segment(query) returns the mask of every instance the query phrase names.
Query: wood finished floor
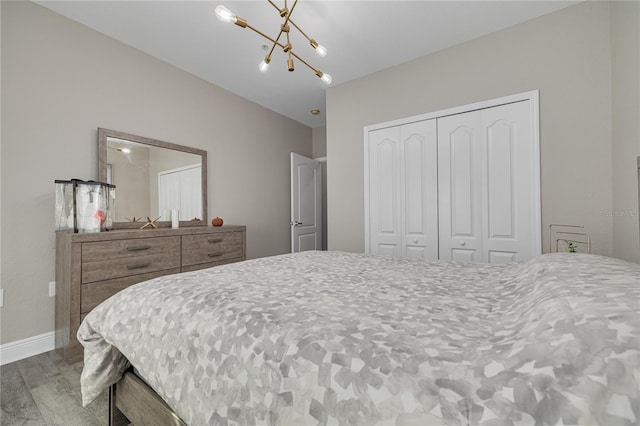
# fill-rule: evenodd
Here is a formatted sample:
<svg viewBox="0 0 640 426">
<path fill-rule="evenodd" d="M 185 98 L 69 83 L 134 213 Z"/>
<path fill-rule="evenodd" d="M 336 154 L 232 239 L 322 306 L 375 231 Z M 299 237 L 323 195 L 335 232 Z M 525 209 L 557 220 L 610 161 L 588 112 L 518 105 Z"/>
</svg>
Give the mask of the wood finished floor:
<svg viewBox="0 0 640 426">
<path fill-rule="evenodd" d="M 0 398 L 1 402 L 0 425 L 24 425 L 99 426 L 108 424 L 108 391 L 103 392 L 98 399 L 86 407 L 82 407 L 80 388 L 80 376 L 82 368 L 82 362 L 70 365 L 63 360 L 56 352 L 51 351 L 0 367 Z"/>
</svg>

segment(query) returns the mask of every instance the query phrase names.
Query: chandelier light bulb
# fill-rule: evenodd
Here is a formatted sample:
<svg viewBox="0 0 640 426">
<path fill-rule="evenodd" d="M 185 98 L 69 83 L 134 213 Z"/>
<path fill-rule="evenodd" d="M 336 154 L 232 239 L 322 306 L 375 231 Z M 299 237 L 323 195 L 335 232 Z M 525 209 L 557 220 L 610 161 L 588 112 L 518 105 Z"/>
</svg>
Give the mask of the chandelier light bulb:
<svg viewBox="0 0 640 426">
<path fill-rule="evenodd" d="M 269 63 L 264 60 L 259 64 L 259 70 L 264 73 L 268 71 L 269 67 Z"/>
<path fill-rule="evenodd" d="M 232 23 L 236 23 L 237 17 L 228 9 L 224 6 L 222 5 L 218 5 L 215 9 L 215 14 L 216 16 L 220 21 Z"/>
<path fill-rule="evenodd" d="M 313 39 L 309 39 L 310 45 L 315 49 L 318 54 L 322 57 L 326 56 L 327 52 L 327 50 L 324 46 L 320 45 Z"/>
<path fill-rule="evenodd" d="M 321 77 L 320 77 L 322 82 L 326 84 L 326 85 L 330 85 L 332 81 L 332 78 L 329 74 L 323 73 Z"/>
</svg>

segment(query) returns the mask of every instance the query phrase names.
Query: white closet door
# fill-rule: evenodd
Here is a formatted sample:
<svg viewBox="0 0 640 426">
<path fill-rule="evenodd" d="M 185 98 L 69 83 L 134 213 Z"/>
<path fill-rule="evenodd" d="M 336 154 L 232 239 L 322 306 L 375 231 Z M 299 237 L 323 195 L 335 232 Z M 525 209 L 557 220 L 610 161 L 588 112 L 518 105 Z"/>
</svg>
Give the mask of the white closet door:
<svg viewBox="0 0 640 426">
<path fill-rule="evenodd" d="M 179 209 L 181 197 L 180 195 L 181 187 L 181 182 L 179 173 L 158 173 L 158 199 L 159 205 L 158 209 L 162 221 L 172 220 L 169 214 L 171 209 Z"/>
<path fill-rule="evenodd" d="M 400 127 L 401 155 L 400 203 L 402 207 L 402 256 L 415 258 L 438 259 L 437 162 L 437 145 L 436 120 L 426 120 L 405 125 Z"/>
<path fill-rule="evenodd" d="M 402 255 L 402 237 L 399 182 L 401 178 L 400 167 L 400 127 L 392 127 L 369 132 L 368 149 L 369 173 L 368 179 L 369 211 L 369 253 L 373 254 L 398 257 Z"/>
<path fill-rule="evenodd" d="M 187 221 L 197 217 L 202 219 L 202 202 L 201 179 L 201 168 L 198 164 L 198 166 L 186 169 L 180 174 L 180 195 L 181 195 L 179 211 L 179 216 L 180 220 Z"/>
<path fill-rule="evenodd" d="M 530 114 L 530 103 L 526 101 L 514 103 L 481 110 L 481 138 L 484 191 L 483 198 L 487 200 L 483 207 L 484 261 L 491 263 L 505 263 L 511 261 L 527 259 L 536 255 L 534 248 L 535 227 L 533 226 L 534 196 L 534 178 L 537 174 L 534 170 L 535 165 L 530 158 L 534 158 Z"/>
<path fill-rule="evenodd" d="M 162 220 L 171 220 L 166 216 L 168 211 L 175 209 L 179 211 L 179 219 L 184 221 L 192 219 L 196 217 L 202 219 L 201 164 L 194 165 L 163 171 L 158 173 L 158 195 L 159 211 L 162 216 Z"/>
<path fill-rule="evenodd" d="M 482 262 L 482 189 L 480 155 L 481 151 L 480 140 L 480 115 L 474 111 L 440 118 L 437 120 L 438 132 L 438 179 L 439 253 L 440 259 L 473 262 Z"/>
<path fill-rule="evenodd" d="M 534 91 L 365 127 L 365 247 L 367 253 L 409 257 L 434 258 L 458 261 L 500 263 L 528 259 L 541 254 L 540 203 L 540 167 L 538 129 L 538 92 Z"/>
<path fill-rule="evenodd" d="M 531 258 L 537 254 L 535 249 L 534 198 L 539 195 L 535 189 L 536 164 L 532 161 L 534 146 L 531 129 L 529 100 L 450 116 L 438 119 L 439 167 L 439 228 L 440 258 L 461 261 L 500 263 Z"/>
</svg>

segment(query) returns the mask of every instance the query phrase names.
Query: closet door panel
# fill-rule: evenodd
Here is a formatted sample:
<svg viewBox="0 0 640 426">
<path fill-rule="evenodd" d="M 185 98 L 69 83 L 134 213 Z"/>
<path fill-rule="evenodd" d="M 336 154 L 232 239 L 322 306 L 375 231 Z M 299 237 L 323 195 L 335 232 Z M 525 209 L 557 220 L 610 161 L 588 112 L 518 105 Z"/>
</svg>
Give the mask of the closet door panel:
<svg viewBox="0 0 640 426">
<path fill-rule="evenodd" d="M 532 182 L 534 174 L 530 151 L 532 146 L 529 113 L 529 102 L 525 101 L 481 110 L 481 115 L 484 179 L 486 179 L 485 192 L 486 202 L 483 214 L 485 218 L 483 226 L 485 256 L 490 263 L 502 263 L 510 261 L 531 258 L 534 254 L 532 248 L 533 228 L 532 224 L 533 192 Z"/>
<path fill-rule="evenodd" d="M 513 139 L 510 135 L 511 127 L 502 121 L 487 128 L 487 144 L 486 148 L 487 160 L 487 185 L 488 201 L 487 205 L 488 221 L 488 230 L 487 234 L 489 238 L 514 238 L 515 215 L 514 194 L 514 180 L 512 168 Z"/>
<path fill-rule="evenodd" d="M 434 119 L 404 125 L 400 128 L 401 138 L 402 176 L 401 180 L 402 196 L 401 202 L 403 214 L 402 231 L 403 256 L 408 257 L 432 259 L 438 259 L 437 174 L 437 144 L 436 123 Z"/>
<path fill-rule="evenodd" d="M 458 262 L 480 262 L 477 260 L 478 250 L 470 249 L 465 249 L 451 248 L 450 258 L 445 259 L 450 260 Z"/>
<path fill-rule="evenodd" d="M 451 235 L 455 237 L 469 237 L 474 235 L 474 212 L 476 209 L 474 205 L 473 176 L 474 169 L 473 160 L 473 152 L 474 144 L 473 129 L 463 127 L 459 127 L 450 135 L 449 155 L 451 206 Z"/>
<path fill-rule="evenodd" d="M 518 259 L 517 253 L 513 252 L 500 252 L 489 250 L 488 255 L 488 263 L 506 263 L 514 261 Z"/>
<path fill-rule="evenodd" d="M 445 117 L 438 119 L 438 173 L 439 251 L 440 259 L 483 262 L 482 254 L 481 213 L 482 207 L 480 171 L 479 118 L 477 111 Z"/>
<path fill-rule="evenodd" d="M 400 132 L 399 128 L 388 128 L 370 132 L 369 137 L 369 214 L 370 242 L 369 253 L 397 257 L 402 255 L 402 236 L 400 216 L 400 195 L 399 191 L 400 177 L 400 151 L 399 146 Z"/>
</svg>

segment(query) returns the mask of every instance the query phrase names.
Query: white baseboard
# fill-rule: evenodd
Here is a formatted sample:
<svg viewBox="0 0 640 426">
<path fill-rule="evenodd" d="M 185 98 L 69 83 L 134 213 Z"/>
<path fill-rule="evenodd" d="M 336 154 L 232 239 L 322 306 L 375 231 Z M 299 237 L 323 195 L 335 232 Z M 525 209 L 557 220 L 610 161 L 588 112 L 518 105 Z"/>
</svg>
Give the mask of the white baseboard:
<svg viewBox="0 0 640 426">
<path fill-rule="evenodd" d="M 55 348 L 55 332 L 50 332 L 24 339 L 0 345 L 0 365 L 4 365 L 23 359 L 56 349 Z"/>
</svg>

